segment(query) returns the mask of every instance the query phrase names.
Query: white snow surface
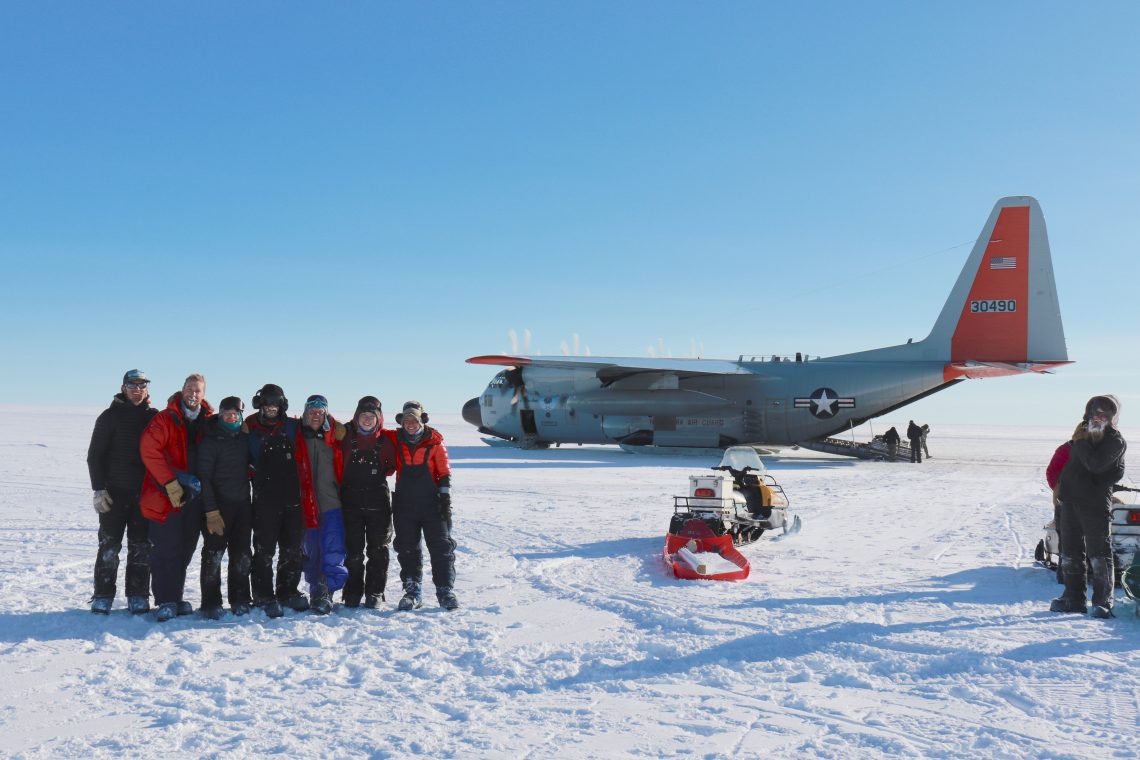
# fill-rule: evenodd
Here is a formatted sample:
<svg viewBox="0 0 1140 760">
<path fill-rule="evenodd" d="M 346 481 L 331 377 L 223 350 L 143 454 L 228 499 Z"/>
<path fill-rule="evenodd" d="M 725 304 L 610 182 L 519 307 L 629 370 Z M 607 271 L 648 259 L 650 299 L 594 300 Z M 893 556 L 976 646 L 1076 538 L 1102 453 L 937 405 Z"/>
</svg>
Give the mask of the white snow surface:
<svg viewBox="0 0 1140 760">
<path fill-rule="evenodd" d="M 1023 757 L 1046 758 L 1136 757 L 1140 718 L 1140 624 L 1118 590 L 1116 620 L 1048 613 L 1048 601 L 1060 592 L 1052 573 L 1034 566 L 1033 550 L 1051 513 L 1043 468 L 1069 429 L 936 427 L 929 443 L 935 458 L 921 465 L 863 462 L 798 451 L 765 460 L 804 522 L 800 535 L 743 547 L 753 573 L 743 582 L 676 581 L 661 558 L 673 497 L 715 460 L 632 455 L 607 446 L 528 451 L 489 447 L 456 415 L 433 418 L 448 443 L 454 474 L 459 611 L 440 611 L 428 586 L 423 610 L 396 613 L 397 564 L 393 555 L 385 610 L 338 608 L 328 617 L 292 612 L 275 621 L 260 613 L 213 622 L 195 616 L 164 623 L 126 613 L 121 594 L 108 618 L 87 611 L 97 538 L 85 457 L 97 409 L 0 407 L 0 599 L 0 754 L 19 757 L 203 756 L 444 757 Z M 185 598 L 200 599 L 195 561 Z"/>
</svg>

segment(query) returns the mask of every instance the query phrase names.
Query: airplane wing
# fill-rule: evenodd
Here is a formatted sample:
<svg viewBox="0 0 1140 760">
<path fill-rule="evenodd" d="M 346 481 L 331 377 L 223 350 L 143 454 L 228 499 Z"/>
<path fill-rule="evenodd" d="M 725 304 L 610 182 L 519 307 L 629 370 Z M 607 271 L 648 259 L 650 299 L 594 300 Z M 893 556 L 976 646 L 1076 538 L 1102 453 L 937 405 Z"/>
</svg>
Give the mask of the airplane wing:
<svg viewBox="0 0 1140 760">
<path fill-rule="evenodd" d="M 542 368 L 594 370 L 598 377 L 608 382 L 627 376 L 644 373 L 669 373 L 684 377 L 703 375 L 745 375 L 751 373 L 737 362 L 728 360 L 623 357 L 567 356 L 553 357 L 537 356 L 485 355 L 468 358 L 466 363 L 518 367 L 538 367 Z"/>
</svg>

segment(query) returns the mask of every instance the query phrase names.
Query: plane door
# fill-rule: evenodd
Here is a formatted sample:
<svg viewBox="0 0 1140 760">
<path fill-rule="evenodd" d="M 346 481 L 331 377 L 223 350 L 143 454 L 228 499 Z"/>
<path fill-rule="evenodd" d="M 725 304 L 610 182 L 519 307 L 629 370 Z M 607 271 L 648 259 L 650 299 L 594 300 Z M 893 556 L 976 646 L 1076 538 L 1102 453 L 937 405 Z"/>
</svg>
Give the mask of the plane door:
<svg viewBox="0 0 1140 760">
<path fill-rule="evenodd" d="M 788 441 L 788 427 L 787 411 L 790 405 L 790 399 L 774 397 L 763 398 L 762 414 L 763 418 L 764 435 L 767 441 Z"/>
</svg>

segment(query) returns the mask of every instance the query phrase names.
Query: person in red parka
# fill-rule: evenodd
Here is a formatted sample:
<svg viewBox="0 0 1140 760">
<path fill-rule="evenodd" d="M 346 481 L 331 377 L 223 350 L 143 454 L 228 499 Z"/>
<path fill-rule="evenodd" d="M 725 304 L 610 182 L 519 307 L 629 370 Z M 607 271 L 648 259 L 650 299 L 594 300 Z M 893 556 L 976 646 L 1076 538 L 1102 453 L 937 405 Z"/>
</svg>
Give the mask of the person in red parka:
<svg viewBox="0 0 1140 760">
<path fill-rule="evenodd" d="M 1069 459 L 1073 442 L 1085 438 L 1087 434 L 1086 423 L 1082 421 L 1075 428 L 1071 438 L 1057 447 L 1046 469 L 1046 483 L 1053 492 L 1054 507 L 1058 502 L 1058 489 L 1061 473 Z"/>
<path fill-rule="evenodd" d="M 1046 469 L 1045 475 L 1047 484 L 1052 491 L 1052 501 L 1054 512 L 1051 526 L 1057 531 L 1058 545 L 1058 556 L 1063 552 L 1063 538 L 1061 534 L 1059 487 L 1061 473 L 1069 459 L 1073 443 L 1086 437 L 1087 433 L 1086 423 L 1082 421 L 1075 428 L 1070 440 L 1064 442 L 1056 448 Z"/>
<path fill-rule="evenodd" d="M 200 484 L 194 475 L 198 444 L 201 440 L 205 422 L 214 411 L 204 397 L 206 384 L 203 375 L 195 373 L 186 378 L 181 392 L 171 396 L 165 409 L 158 413 L 144 429 L 140 445 L 140 455 L 146 471 L 140 501 L 142 513 L 150 522 L 152 588 L 159 622 L 164 622 L 178 615 L 192 615 L 193 606 L 183 599 L 186 571 L 196 549 L 203 520 L 199 496 Z"/>
<path fill-rule="evenodd" d="M 446 448 L 438 431 L 426 426 L 428 416 L 419 402 L 409 401 L 404 404 L 402 412 L 395 417 L 400 429 L 395 433 L 396 455 L 396 489 L 393 499 L 393 514 L 395 529 L 395 546 L 405 593 L 397 605 L 399 610 L 409 610 L 421 607 L 422 564 L 421 535 L 428 549 L 438 604 L 448 610 L 458 608 L 458 602 L 454 590 L 454 552 L 456 544 L 451 535 L 452 521 L 451 517 L 450 470 Z"/>
</svg>

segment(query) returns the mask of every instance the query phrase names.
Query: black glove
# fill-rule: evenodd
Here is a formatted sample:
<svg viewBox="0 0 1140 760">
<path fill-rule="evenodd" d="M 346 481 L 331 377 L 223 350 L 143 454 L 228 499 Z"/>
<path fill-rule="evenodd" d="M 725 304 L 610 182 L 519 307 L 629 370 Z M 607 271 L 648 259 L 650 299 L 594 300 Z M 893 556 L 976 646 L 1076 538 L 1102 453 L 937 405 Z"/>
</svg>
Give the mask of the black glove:
<svg viewBox="0 0 1140 760">
<path fill-rule="evenodd" d="M 449 492 L 440 492 L 438 496 L 438 505 L 441 518 L 450 522 L 452 516 L 451 509 L 451 497 Z"/>
</svg>

